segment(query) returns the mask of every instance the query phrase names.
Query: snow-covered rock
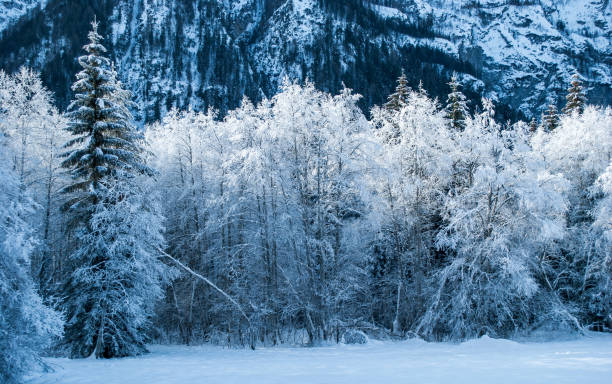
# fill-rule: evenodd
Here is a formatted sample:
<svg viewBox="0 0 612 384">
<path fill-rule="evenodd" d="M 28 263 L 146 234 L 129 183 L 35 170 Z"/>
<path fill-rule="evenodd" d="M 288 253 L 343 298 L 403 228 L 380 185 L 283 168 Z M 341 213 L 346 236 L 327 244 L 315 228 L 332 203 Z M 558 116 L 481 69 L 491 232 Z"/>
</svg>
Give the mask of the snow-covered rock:
<svg viewBox="0 0 612 384">
<path fill-rule="evenodd" d="M 368 336 L 363 332 L 358 330 L 350 329 L 346 331 L 345 331 L 342 337 L 343 343 L 346 344 L 367 344 L 368 342 Z"/>
</svg>

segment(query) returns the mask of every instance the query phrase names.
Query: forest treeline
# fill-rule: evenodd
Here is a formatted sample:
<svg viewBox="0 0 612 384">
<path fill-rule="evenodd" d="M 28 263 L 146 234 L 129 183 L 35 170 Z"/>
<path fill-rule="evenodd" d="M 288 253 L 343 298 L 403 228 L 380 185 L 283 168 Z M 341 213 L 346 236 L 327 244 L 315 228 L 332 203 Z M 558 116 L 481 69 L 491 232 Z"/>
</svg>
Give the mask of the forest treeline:
<svg viewBox="0 0 612 384">
<path fill-rule="evenodd" d="M 286 343 L 317 344 L 326 341 L 341 342 L 347 332 L 363 332 L 374 337 L 419 337 L 432 341 L 468 339 L 481 336 L 512 337 L 538 331 L 582 332 L 612 330 L 612 109 L 588 105 L 579 78 L 574 76 L 563 112 L 551 106 L 540 122 L 497 123 L 493 103 L 484 98 L 480 108 L 469 108 L 456 80 L 450 81 L 448 100 L 431 99 L 423 89 L 410 89 L 403 75 L 386 105 L 373 108 L 368 120 L 357 105 L 360 96 L 345 88 L 335 96 L 316 90 L 313 84 L 286 81 L 277 95 L 256 105 L 247 100 L 220 120 L 214 111 L 173 110 L 161 121 L 138 130 L 130 112 L 135 108 L 108 59 L 95 23 L 73 88 L 74 98 L 65 114 L 53 107 L 53 96 L 42 84 L 38 74 L 24 68 L 12 75 L 0 71 L 0 378 L 7 383 L 17 382 L 39 359 L 44 348 L 76 358 L 129 356 L 146 352 L 146 342 L 219 343 L 254 347 Z"/>
</svg>

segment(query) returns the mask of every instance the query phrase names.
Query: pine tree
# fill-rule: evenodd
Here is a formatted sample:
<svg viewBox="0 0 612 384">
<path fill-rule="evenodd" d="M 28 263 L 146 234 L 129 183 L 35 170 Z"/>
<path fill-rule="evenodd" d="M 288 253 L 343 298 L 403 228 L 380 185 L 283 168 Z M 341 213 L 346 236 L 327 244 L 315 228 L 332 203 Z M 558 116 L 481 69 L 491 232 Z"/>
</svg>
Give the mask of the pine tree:
<svg viewBox="0 0 612 384">
<path fill-rule="evenodd" d="M 465 129 L 465 119 L 468 114 L 468 110 L 465 96 L 459 89 L 460 84 L 458 82 L 455 76 L 453 76 L 448 84 L 451 88 L 451 92 L 448 96 L 446 109 L 452 126 L 455 130 L 462 131 Z"/>
<path fill-rule="evenodd" d="M 102 56 L 106 50 L 100 43 L 102 39 L 97 30 L 98 24 L 94 21 L 85 50 L 88 54 L 78 59 L 82 68 L 72 89 L 76 92 L 75 99 L 70 105 L 68 130 L 74 137 L 66 145 L 69 150 L 62 165 L 70 170 L 73 182 L 62 190 L 68 197 L 65 209 L 75 241 L 71 255 L 74 271 L 65 285 L 65 307 L 68 317 L 65 333 L 65 342 L 71 346 L 71 357 L 86 357 L 94 353 L 97 359 L 133 355 L 145 352 L 145 332 L 154 301 L 161 296 L 161 283 L 166 273 L 158 251 L 163 244 L 161 218 L 155 202 L 141 187 L 143 180 L 154 173 L 144 162 L 143 137 L 134 126 L 129 108 L 131 95 L 122 88 L 107 58 Z"/>
<path fill-rule="evenodd" d="M 109 67 L 110 61 L 101 55 L 107 51 L 100 43 L 102 37 L 97 33 L 98 23 L 92 22 L 93 29 L 88 35 L 90 42 L 84 48 L 88 55 L 78 58 L 83 70 L 77 74 L 77 79 L 72 88 L 75 93 L 75 99 L 69 106 L 67 116 L 70 120 L 67 130 L 75 137 L 66 144 L 67 148 L 74 148 L 65 154 L 66 159 L 61 165 L 70 169 L 74 182 L 63 189 L 63 192 L 70 194 L 77 193 L 68 205 L 73 211 L 82 207 L 91 207 L 96 200 L 96 193 L 102 191 L 106 188 L 104 180 L 108 180 L 107 176 L 112 176 L 115 170 L 120 168 L 135 173 L 142 173 L 152 175 L 152 170 L 148 169 L 141 159 L 141 149 L 137 143 L 143 138 L 131 125 L 130 115 L 122 101 L 126 99 L 125 92 L 121 90 L 115 74 Z"/>
<path fill-rule="evenodd" d="M 584 93 L 583 87 L 578 74 L 577 73 L 573 75 L 570 88 L 568 89 L 568 93 L 566 97 L 567 102 L 563 112 L 568 115 L 575 113 L 581 114 L 584 110 L 585 102 L 586 104 L 586 97 Z"/>
<path fill-rule="evenodd" d="M 558 127 L 560 122 L 557 110 L 557 108 L 554 104 L 550 104 L 547 111 L 544 115 L 542 120 L 544 128 L 547 132 L 551 132 Z"/>
<path fill-rule="evenodd" d="M 406 76 L 403 69 L 401 75 L 397 81 L 397 85 L 394 92 L 388 98 L 388 102 L 384 106 L 387 110 L 392 111 L 399 111 L 406 102 L 410 89 L 407 84 L 408 84 Z"/>
<path fill-rule="evenodd" d="M 535 118 L 532 118 L 532 119 L 529 124 L 529 131 L 532 133 L 536 132 L 538 127 L 538 126 L 537 122 Z"/>
</svg>

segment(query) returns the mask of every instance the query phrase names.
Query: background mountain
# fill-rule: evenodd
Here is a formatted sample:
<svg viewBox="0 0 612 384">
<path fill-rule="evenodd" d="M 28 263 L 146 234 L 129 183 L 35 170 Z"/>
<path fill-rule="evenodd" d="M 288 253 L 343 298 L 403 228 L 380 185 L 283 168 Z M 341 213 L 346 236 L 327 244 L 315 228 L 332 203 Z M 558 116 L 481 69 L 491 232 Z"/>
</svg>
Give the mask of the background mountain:
<svg viewBox="0 0 612 384">
<path fill-rule="evenodd" d="M 38 6 L 43 6 L 46 4 L 46 0 L 0 0 L 0 31 L 3 31 L 29 12 L 29 11 Z"/>
<path fill-rule="evenodd" d="M 283 78 L 310 79 L 322 90 L 335 92 L 345 85 L 364 95 L 361 105 L 364 109 L 383 102 L 395 86 L 395 80 L 404 68 L 412 87 L 417 87 L 419 80 L 430 94 L 445 100 L 449 76 L 456 70 L 474 107 L 482 94 L 496 102 L 500 118 L 537 117 L 549 102 L 561 105 L 570 77 L 576 70 L 584 79 L 590 101 L 595 104 L 611 104 L 612 94 L 612 6 L 608 0 L 433 0 L 156 0 L 4 0 L 0 4 L 0 67 L 10 72 L 25 64 L 42 71 L 44 81 L 57 94 L 57 102 L 64 108 L 72 95 L 70 87 L 77 69 L 76 57 L 81 54 L 94 13 L 100 21 L 106 44 L 121 76 L 142 107 L 141 120 L 149 121 L 160 118 L 172 107 L 203 109 L 213 106 L 223 112 L 238 105 L 244 94 L 255 101 L 274 94 Z"/>
</svg>

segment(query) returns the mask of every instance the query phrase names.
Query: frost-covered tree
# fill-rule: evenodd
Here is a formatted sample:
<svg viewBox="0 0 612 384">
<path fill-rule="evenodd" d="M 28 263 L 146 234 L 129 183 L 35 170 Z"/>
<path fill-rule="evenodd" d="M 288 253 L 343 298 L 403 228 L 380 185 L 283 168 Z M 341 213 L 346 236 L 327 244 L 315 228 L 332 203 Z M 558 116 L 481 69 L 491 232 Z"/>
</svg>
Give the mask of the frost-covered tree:
<svg viewBox="0 0 612 384">
<path fill-rule="evenodd" d="M 566 195 L 570 202 L 567 217 L 568 235 L 549 256 L 549 279 L 562 299 L 573 307 L 573 311 L 584 325 L 597 329 L 609 327 L 610 302 L 609 295 L 610 267 L 609 263 L 610 245 L 608 241 L 609 210 L 608 170 L 612 156 L 612 113 L 609 108 L 587 107 L 582 114 L 563 115 L 559 128 L 550 134 L 540 133 L 534 137 L 534 147 L 541 153 L 551 171 L 561 173 L 571 183 Z"/>
<path fill-rule="evenodd" d="M 587 278 L 591 281 L 585 289 L 588 300 L 588 312 L 593 318 L 593 328 L 599 330 L 612 330 L 612 285 L 612 162 L 598 178 L 593 192 L 600 197 L 594 208 L 594 221 L 591 228 L 594 239 L 594 252 L 596 256 Z"/>
<path fill-rule="evenodd" d="M 529 124 L 529 130 L 531 133 L 535 133 L 536 132 L 538 128 L 538 124 L 535 118 L 532 118 L 532 119 Z"/>
<path fill-rule="evenodd" d="M 454 74 L 449 84 L 451 91 L 448 95 L 446 110 L 452 126 L 455 130 L 463 130 L 465 127 L 465 121 L 468 114 L 468 110 L 465 96 L 459 89 L 460 85 Z"/>
<path fill-rule="evenodd" d="M 129 108 L 129 93 L 123 90 L 103 53 L 107 50 L 100 44 L 102 38 L 97 31 L 98 24 L 93 21 L 88 43 L 84 48 L 87 54 L 78 59 L 82 68 L 74 85 L 75 100 L 70 104 L 68 130 L 74 137 L 65 145 L 69 150 L 62 165 L 70 170 L 72 182 L 62 189 L 67 197 L 65 208 L 75 242 L 71 245 L 70 262 L 74 270 L 65 285 L 64 306 L 68 316 L 65 332 L 65 341 L 70 347 L 72 357 L 86 357 L 94 354 L 98 359 L 138 354 L 145 351 L 146 332 L 153 305 L 162 293 L 161 286 L 167 271 L 160 259 L 160 248 L 163 244 L 161 217 L 154 197 L 145 190 L 146 180 L 153 172 L 144 162 L 143 135 L 135 128 Z"/>
<path fill-rule="evenodd" d="M 58 198 L 56 192 L 60 185 L 62 177 L 59 168 L 59 158 L 60 146 L 67 136 L 63 130 L 65 122 L 64 117 L 52 106 L 51 93 L 43 86 L 38 74 L 23 67 L 13 75 L 0 74 L 0 103 L 3 107 L 0 111 L 0 129 L 6 137 L 7 147 L 13 156 L 6 165 L 18 173 L 22 188 L 29 190 L 33 200 L 37 202 L 39 208 L 30 212 L 26 218 L 29 224 L 40 233 L 39 239 L 40 243 L 32 255 L 32 263 L 33 272 L 39 281 L 42 295 L 50 294 L 50 289 L 62 272 L 59 267 L 58 257 L 62 227 L 58 222 Z"/>
<path fill-rule="evenodd" d="M 176 318 L 181 339 L 187 343 L 199 334 L 224 334 L 231 343 L 245 343 L 247 333 L 255 334 L 262 343 L 286 342 L 289 332 L 302 329 L 310 342 L 340 337 L 342 332 L 355 317 L 357 309 L 365 311 L 366 304 L 356 299 L 368 286 L 355 280 L 365 279 L 363 236 L 358 236 L 364 208 L 361 197 L 365 165 L 364 146 L 368 124 L 356 104 L 358 97 L 346 90 L 334 97 L 318 92 L 311 83 L 303 86 L 286 81 L 279 95 L 255 105 L 245 99 L 240 107 L 230 113 L 221 121 L 215 121 L 214 115 L 190 112 L 173 113 L 148 133 L 161 171 L 159 188 L 167 207 L 169 250 L 183 262 L 200 271 L 239 302 L 248 314 L 249 322 L 237 315 L 236 306 L 228 306 L 225 298 L 185 276 L 174 282 L 163 310 L 164 319 Z"/>
<path fill-rule="evenodd" d="M 542 124 L 545 130 L 548 132 L 554 131 L 559 125 L 560 120 L 558 114 L 557 107 L 553 104 L 549 104 L 548 108 L 546 112 L 542 118 Z"/>
<path fill-rule="evenodd" d="M 65 129 L 66 125 L 66 118 L 53 108 L 43 124 L 44 128 L 39 145 L 40 150 L 38 167 L 34 170 L 38 181 L 32 187 L 35 198 L 42 209 L 37 216 L 36 225 L 39 230 L 40 244 L 34 258 L 36 264 L 33 270 L 37 277 L 41 293 L 46 296 L 58 294 L 63 277 L 66 272 L 63 268 L 62 257 L 62 251 L 65 244 L 64 237 L 64 226 L 60 209 L 62 198 L 58 192 L 67 180 L 66 174 L 61 166 L 62 159 L 61 154 L 65 151 L 62 147 L 69 137 Z"/>
<path fill-rule="evenodd" d="M 423 311 L 427 288 L 426 280 L 434 264 L 434 240 L 437 229 L 439 210 L 446 187 L 450 182 L 452 162 L 449 153 L 452 145 L 445 112 L 440 110 L 436 103 L 421 92 L 410 92 L 407 96 L 407 102 L 397 115 L 374 122 L 378 127 L 377 135 L 380 139 L 381 153 L 379 160 L 380 175 L 372 179 L 372 187 L 376 192 L 377 199 L 372 218 L 378 218 L 376 228 L 381 232 L 376 247 L 383 260 L 377 260 L 374 266 L 378 271 L 374 282 L 380 295 L 388 295 L 386 299 L 378 301 L 378 312 L 374 316 L 383 322 L 389 324 L 395 333 L 414 329 L 415 323 Z M 392 132 L 397 132 L 396 139 L 391 142 L 385 139 Z"/>
<path fill-rule="evenodd" d="M 576 72 L 572 77 L 571 85 L 568 91 L 566 98 L 566 105 L 563 110 L 564 114 L 570 115 L 574 113 L 578 113 L 579 114 L 583 112 L 585 107 L 586 102 L 586 98 L 581 81 L 579 76 Z"/>
<path fill-rule="evenodd" d="M 397 84 L 395 90 L 395 92 L 389 95 L 387 103 L 383 106 L 389 111 L 399 111 L 406 102 L 410 90 L 406 76 L 402 68 L 402 72 L 400 76 L 397 80 Z"/>
<path fill-rule="evenodd" d="M 138 191 L 138 187 L 120 181 L 108 186 L 104 194 L 96 201 L 86 227 L 79 230 L 76 234 L 78 246 L 70 256 L 77 266 L 71 277 L 66 295 L 69 295 L 67 309 L 70 316 L 66 330 L 66 341 L 70 343 L 72 357 L 85 357 L 94 353 L 96 358 L 105 358 L 137 355 L 146 351 L 147 331 L 156 301 L 160 299 L 163 291 L 161 283 L 167 273 L 165 264 L 160 261 L 159 248 L 163 245 L 162 220 L 156 200 L 147 196 L 144 190 Z"/>
<path fill-rule="evenodd" d="M 67 130 L 74 136 L 65 146 L 71 150 L 65 154 L 66 158 L 62 165 L 70 170 L 74 182 L 62 189 L 66 194 L 77 193 L 68 203 L 73 212 L 82 207 L 85 214 L 96 200 L 96 191 L 106 189 L 103 182 L 107 176 L 112 176 L 114 170 L 120 168 L 129 169 L 133 173 L 152 173 L 142 162 L 138 141 L 143 137 L 136 131 L 127 116 L 126 106 L 119 99 L 125 93 L 119 90 L 115 73 L 111 70 L 109 60 L 103 55 L 107 51 L 101 44 L 102 37 L 97 33 L 98 23 L 94 22 L 89 36 L 89 43 L 83 48 L 88 54 L 79 58 L 79 63 L 83 69 L 77 75 L 77 80 L 72 87 L 76 97 L 69 107 L 67 116 L 70 120 Z"/>
<path fill-rule="evenodd" d="M 324 287 L 319 293 L 323 301 L 321 328 L 324 338 L 334 338 L 337 342 L 346 323 L 354 320 L 355 313 L 363 313 L 363 304 L 356 302 L 355 298 L 365 293 L 365 259 L 363 251 L 363 220 L 367 207 L 364 202 L 361 187 L 364 182 L 364 175 L 368 169 L 366 157 L 369 143 L 368 136 L 369 126 L 356 104 L 360 97 L 345 89 L 333 98 L 323 95 L 322 112 L 323 120 L 319 122 L 321 128 L 305 142 L 313 144 L 302 149 L 313 161 L 310 172 L 308 166 L 300 171 L 301 175 L 314 175 L 307 181 L 302 179 L 302 186 L 315 200 L 313 206 L 302 196 L 302 202 L 316 219 L 313 227 L 305 227 L 307 239 L 314 247 L 316 269 L 321 271 L 319 279 L 312 282 L 316 286 L 320 284 Z M 308 239 L 308 234 L 315 238 Z M 306 136 L 307 132 L 299 133 Z"/>
<path fill-rule="evenodd" d="M 563 216 L 566 206 L 564 197 L 560 192 L 563 187 L 563 180 L 547 173 L 541 163 L 532 160 L 525 127 L 502 131 L 494 120 L 491 101 L 483 100 L 484 111 L 469 122 L 463 134 L 458 137 L 454 154 L 464 163 L 474 165 L 467 169 L 467 182 L 451 190 L 444 200 L 442 213 L 444 224 L 436 239 L 436 245 L 451 255 L 446 265 L 435 274 L 433 281 L 437 287 L 429 299 L 428 308 L 417 329 L 424 337 L 438 339 L 463 339 L 488 334 L 495 337 L 506 337 L 529 326 L 533 318 L 541 315 L 539 311 L 549 311 L 553 309 L 534 304 L 539 292 L 537 280 L 537 252 L 541 244 L 560 238 L 563 234 Z"/>
<path fill-rule="evenodd" d="M 39 74 L 23 66 L 18 72 L 11 76 L 4 74 L 0 77 L 0 86 L 3 90 L 1 98 L 2 102 L 2 129 L 7 138 L 7 143 L 14 154 L 11 163 L 18 175 L 23 187 L 30 187 L 36 180 L 36 170 L 39 165 L 43 137 L 46 133 L 46 122 L 53 111 L 51 93 L 43 85 Z"/>
<path fill-rule="evenodd" d="M 62 321 L 59 314 L 43 304 L 30 275 L 30 256 L 36 244 L 32 229 L 24 219 L 33 211 L 33 202 L 20 184 L 19 175 L 6 166 L 11 162 L 9 155 L 12 151 L 7 147 L 5 134 L 0 133 L 0 202 L 0 382 L 9 384 L 21 382 L 22 376 L 30 371 L 34 365 L 41 364 L 40 353 L 62 334 Z"/>
<path fill-rule="evenodd" d="M 147 128 L 147 139 L 155 155 L 151 160 L 160 173 L 157 179 L 156 188 L 161 196 L 166 223 L 167 251 L 186 265 L 212 278 L 217 272 L 215 258 L 209 257 L 216 249 L 216 239 L 226 240 L 225 236 L 209 236 L 211 229 L 207 221 L 217 217 L 211 215 L 207 206 L 222 204 L 227 187 L 223 177 L 228 171 L 226 164 L 231 148 L 227 136 L 231 133 L 220 131 L 213 112 L 206 114 L 190 111 L 180 112 L 173 109 L 161 123 Z M 211 292 L 198 280 L 189 275 L 182 275 L 168 285 L 166 302 L 160 309 L 161 322 L 169 335 L 177 333 L 182 343 L 190 343 L 193 337 L 203 329 L 210 327 L 210 316 L 211 304 L 216 298 L 216 292 Z"/>
<path fill-rule="evenodd" d="M 357 97 L 346 90 L 333 98 L 316 91 L 311 83 L 303 87 L 286 81 L 282 92 L 273 99 L 269 108 L 264 102 L 255 113 L 261 120 L 253 124 L 244 118 L 240 119 L 241 125 L 236 163 L 239 179 L 231 184 L 244 186 L 243 193 L 251 199 L 242 209 L 247 209 L 243 216 L 249 222 L 258 223 L 254 227 L 246 225 L 245 237 L 252 245 L 261 244 L 250 254 L 264 261 L 262 273 L 266 295 L 262 308 L 274 315 L 267 318 L 263 324 L 279 324 L 281 319 L 276 318 L 277 308 L 294 322 L 300 318 L 311 342 L 332 338 L 338 339 L 345 320 L 344 309 L 353 303 L 355 291 L 343 286 L 342 281 L 350 281 L 361 267 L 358 249 L 350 248 L 355 243 L 347 241 L 355 229 L 361 210 L 358 185 L 355 181 L 360 175 L 363 137 L 361 133 L 367 126 L 363 115 L 356 106 Z M 276 291 L 277 286 L 283 287 L 284 291 Z"/>
</svg>

